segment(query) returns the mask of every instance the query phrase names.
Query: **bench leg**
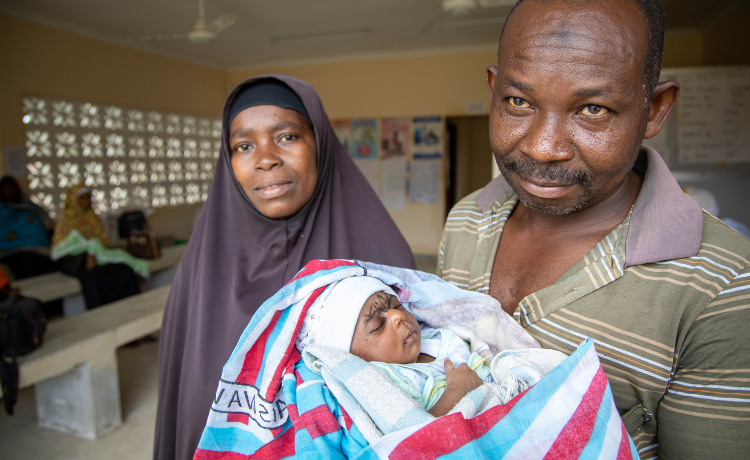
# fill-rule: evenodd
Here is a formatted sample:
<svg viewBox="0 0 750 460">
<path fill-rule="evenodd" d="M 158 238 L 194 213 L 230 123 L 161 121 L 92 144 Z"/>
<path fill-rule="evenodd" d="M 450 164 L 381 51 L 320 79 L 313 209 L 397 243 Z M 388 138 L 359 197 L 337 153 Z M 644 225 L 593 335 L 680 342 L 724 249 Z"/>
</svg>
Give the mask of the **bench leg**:
<svg viewBox="0 0 750 460">
<path fill-rule="evenodd" d="M 67 318 L 86 312 L 86 307 L 85 300 L 82 294 L 78 294 L 70 296 L 63 298 L 63 316 Z"/>
<path fill-rule="evenodd" d="M 78 365 L 70 371 L 59 376 L 37 383 L 35 389 L 38 422 L 40 426 L 54 429 L 89 439 L 99 439 L 122 424 L 121 415 L 118 371 L 115 350 L 102 354 L 99 359 Z"/>
</svg>

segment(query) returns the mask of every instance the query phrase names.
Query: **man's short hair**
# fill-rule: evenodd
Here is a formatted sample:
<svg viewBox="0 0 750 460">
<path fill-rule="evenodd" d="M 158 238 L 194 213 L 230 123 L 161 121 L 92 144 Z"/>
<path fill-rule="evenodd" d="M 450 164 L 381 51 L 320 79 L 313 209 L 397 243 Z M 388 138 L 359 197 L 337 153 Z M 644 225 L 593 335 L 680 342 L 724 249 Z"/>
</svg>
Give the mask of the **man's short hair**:
<svg viewBox="0 0 750 460">
<path fill-rule="evenodd" d="M 644 16 L 649 34 L 648 41 L 648 47 L 645 62 L 644 76 L 648 87 L 649 100 L 653 93 L 655 88 L 659 81 L 663 52 L 665 18 L 663 9 L 660 0 L 634 0 L 638 5 Z M 501 42 L 503 33 L 511 16 L 515 10 L 524 0 L 518 0 L 509 13 L 502 28 L 500 40 Z M 547 3 L 560 0 L 539 0 Z"/>
</svg>

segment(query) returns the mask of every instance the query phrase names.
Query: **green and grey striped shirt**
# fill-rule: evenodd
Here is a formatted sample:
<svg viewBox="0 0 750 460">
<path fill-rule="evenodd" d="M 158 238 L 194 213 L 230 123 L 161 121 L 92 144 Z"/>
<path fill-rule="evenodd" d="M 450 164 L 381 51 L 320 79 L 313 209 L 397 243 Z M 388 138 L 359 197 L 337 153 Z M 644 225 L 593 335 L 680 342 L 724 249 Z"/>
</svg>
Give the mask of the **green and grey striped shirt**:
<svg viewBox="0 0 750 460">
<path fill-rule="evenodd" d="M 682 192 L 656 151 L 644 147 L 641 157 L 649 160 L 639 197 L 626 219 L 552 285 L 523 298 L 513 316 L 544 347 L 570 353 L 587 337 L 593 338 L 621 416 L 643 459 L 663 459 L 750 458 L 750 241 L 707 213 Z M 482 190 L 463 199 L 449 212 L 440 247 L 438 275 L 461 288 L 489 293 L 490 275 L 505 222 L 519 200 L 501 176 Z"/>
</svg>

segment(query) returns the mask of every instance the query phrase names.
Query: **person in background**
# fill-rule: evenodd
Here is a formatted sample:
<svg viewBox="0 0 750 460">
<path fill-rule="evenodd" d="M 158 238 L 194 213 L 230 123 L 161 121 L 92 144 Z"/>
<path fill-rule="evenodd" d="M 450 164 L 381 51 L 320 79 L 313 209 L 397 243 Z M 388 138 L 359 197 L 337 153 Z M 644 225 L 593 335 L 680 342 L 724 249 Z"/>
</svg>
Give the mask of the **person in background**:
<svg viewBox="0 0 750 460">
<path fill-rule="evenodd" d="M 169 294 L 160 337 L 159 364 L 159 390 L 154 459 L 191 459 L 200 439 L 223 367 L 244 329 L 260 305 L 291 279 L 308 262 L 315 259 L 357 259 L 395 266 L 415 268 L 414 258 L 408 245 L 375 193 L 336 137 L 317 94 L 308 83 L 282 75 L 267 75 L 242 82 L 229 95 L 223 110 L 222 146 L 208 198 L 200 212 Z"/>
<path fill-rule="evenodd" d="M 52 240 L 52 253 L 62 272 L 78 278 L 81 284 L 86 305 L 88 310 L 140 293 L 139 281 L 132 266 L 138 268 L 144 266 L 147 274 L 147 262 L 123 254 L 122 263 L 105 263 L 101 260 L 97 260 L 96 251 L 89 248 L 98 247 L 107 248 L 108 240 L 102 221 L 92 208 L 91 190 L 81 184 L 69 188 L 65 200 L 65 207 L 55 229 Z M 61 251 L 64 245 L 72 248 L 77 247 L 83 249 L 68 251 Z"/>
<path fill-rule="evenodd" d="M 5 176 L 0 181 L 0 263 L 8 268 L 13 278 L 18 280 L 53 272 L 58 271 L 57 265 L 49 258 L 50 243 L 45 223 L 48 219 L 45 212 L 25 197 L 15 179 L 9 176 Z"/>
</svg>

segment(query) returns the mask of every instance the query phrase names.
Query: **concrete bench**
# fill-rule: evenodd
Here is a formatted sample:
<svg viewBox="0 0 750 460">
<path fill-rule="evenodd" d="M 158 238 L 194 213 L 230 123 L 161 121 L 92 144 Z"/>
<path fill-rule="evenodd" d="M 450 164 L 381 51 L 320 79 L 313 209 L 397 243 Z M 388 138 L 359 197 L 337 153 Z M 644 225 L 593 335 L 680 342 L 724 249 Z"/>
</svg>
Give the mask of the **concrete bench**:
<svg viewBox="0 0 750 460">
<path fill-rule="evenodd" d="M 157 331 L 161 328 L 162 319 L 170 286 L 164 286 L 101 307 L 70 318 L 49 323 L 42 346 L 33 352 L 19 358 L 19 388 L 35 385 L 36 408 L 39 425 L 90 439 L 98 439 L 121 425 L 121 413 L 118 368 L 116 354 L 117 347 Z"/>
<path fill-rule="evenodd" d="M 82 313 L 86 310 L 85 302 L 82 293 L 80 282 L 75 278 L 60 272 L 56 272 L 25 279 L 15 282 L 14 286 L 20 288 L 22 295 L 39 299 L 43 302 L 47 302 L 63 298 L 63 313 L 66 318 Z M 148 260 L 151 276 L 146 282 L 146 291 L 171 284 L 181 257 L 185 250 L 186 245 L 163 247 L 160 259 Z"/>
</svg>

